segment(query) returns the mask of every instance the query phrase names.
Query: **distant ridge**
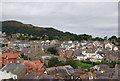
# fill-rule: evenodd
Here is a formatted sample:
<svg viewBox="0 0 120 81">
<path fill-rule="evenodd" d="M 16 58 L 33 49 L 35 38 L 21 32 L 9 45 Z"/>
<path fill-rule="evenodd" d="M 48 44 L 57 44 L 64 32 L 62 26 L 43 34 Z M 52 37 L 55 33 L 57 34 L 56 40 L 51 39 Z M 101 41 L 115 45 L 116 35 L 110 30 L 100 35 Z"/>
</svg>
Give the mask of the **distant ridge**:
<svg viewBox="0 0 120 81">
<path fill-rule="evenodd" d="M 8 33 L 6 34 L 19 33 L 30 34 L 39 36 L 46 35 L 54 35 L 63 34 L 63 32 L 55 29 L 51 27 L 52 28 L 46 28 L 42 27 L 34 26 L 31 24 L 25 24 L 21 22 L 13 20 L 8 20 L 10 21 L 1 21 L 2 23 L 2 31 Z"/>
<path fill-rule="evenodd" d="M 17 27 L 22 27 L 23 26 L 31 28 L 35 28 L 39 30 L 43 30 L 45 28 L 41 27 L 34 26 L 31 24 L 24 24 L 21 22 L 13 20 L 8 20 L 10 21 L 3 21 L 2 24 L 4 28 L 4 26 L 8 26 L 12 27 L 10 26 Z"/>
</svg>

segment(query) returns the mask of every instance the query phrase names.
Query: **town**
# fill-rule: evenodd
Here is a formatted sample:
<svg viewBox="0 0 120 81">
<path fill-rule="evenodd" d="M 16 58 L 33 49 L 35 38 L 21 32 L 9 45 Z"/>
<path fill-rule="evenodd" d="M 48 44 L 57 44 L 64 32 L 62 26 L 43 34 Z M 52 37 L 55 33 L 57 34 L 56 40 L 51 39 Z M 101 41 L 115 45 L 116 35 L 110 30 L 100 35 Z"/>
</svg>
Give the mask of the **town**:
<svg viewBox="0 0 120 81">
<path fill-rule="evenodd" d="M 1 46 L 0 53 L 1 51 L 0 58 L 1 56 L 0 65 L 0 78 L 1 80 L 8 79 L 43 79 L 54 80 L 54 79 L 58 80 L 63 81 L 67 79 L 77 80 L 81 80 L 88 79 L 86 80 L 103 79 L 120 79 L 120 48 L 115 44 L 117 43 L 114 39 L 101 41 L 85 40 L 78 41 L 68 40 L 61 41 L 56 39 L 54 40 L 22 40 L 17 38 L 22 37 L 29 37 L 34 38 L 34 36 L 20 33 L 11 34 L 11 36 L 7 36 L 6 32 L 1 32 L 0 35 L 0 42 Z"/>
</svg>

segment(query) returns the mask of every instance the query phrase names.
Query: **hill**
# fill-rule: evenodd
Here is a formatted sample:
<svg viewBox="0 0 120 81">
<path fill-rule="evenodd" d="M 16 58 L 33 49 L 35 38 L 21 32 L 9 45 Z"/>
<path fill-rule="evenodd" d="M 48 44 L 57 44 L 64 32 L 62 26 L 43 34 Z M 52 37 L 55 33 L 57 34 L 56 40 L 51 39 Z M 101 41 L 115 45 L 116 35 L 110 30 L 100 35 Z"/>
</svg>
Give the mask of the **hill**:
<svg viewBox="0 0 120 81">
<path fill-rule="evenodd" d="M 38 36 L 47 35 L 51 35 L 49 34 L 53 35 L 52 31 L 53 32 L 57 34 L 62 33 L 64 33 L 53 28 L 46 28 L 34 26 L 30 24 L 23 24 L 22 22 L 16 21 L 11 21 L 13 20 L 9 21 L 2 21 L 2 31 L 8 33 L 6 34 L 10 34 L 19 33 L 30 34 Z"/>
<path fill-rule="evenodd" d="M 81 40 L 85 39 L 86 40 L 92 37 L 89 35 L 84 34 L 82 35 L 78 35 L 68 32 L 64 32 L 57 30 L 53 28 L 47 28 L 34 26 L 31 24 L 25 24 L 21 22 L 17 21 L 10 20 L 12 21 L 1 21 L 2 23 L 2 31 L 7 33 L 8 35 L 16 33 L 29 34 L 34 36 L 38 36 L 44 38 L 44 36 L 48 36 L 47 37 L 46 39 L 53 40 L 51 39 L 66 40 Z"/>
</svg>

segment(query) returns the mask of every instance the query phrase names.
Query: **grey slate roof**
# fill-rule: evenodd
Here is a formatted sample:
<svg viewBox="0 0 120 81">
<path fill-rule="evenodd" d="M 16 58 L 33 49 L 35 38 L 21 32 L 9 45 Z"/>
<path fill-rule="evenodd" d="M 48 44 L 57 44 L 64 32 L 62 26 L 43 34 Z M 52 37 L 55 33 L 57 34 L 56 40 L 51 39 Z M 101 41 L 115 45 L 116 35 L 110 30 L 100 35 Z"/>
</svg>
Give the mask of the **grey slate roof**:
<svg viewBox="0 0 120 81">
<path fill-rule="evenodd" d="M 110 51 L 111 54 L 119 54 L 120 52 L 120 51 Z"/>
<path fill-rule="evenodd" d="M 56 75 L 58 73 L 56 68 L 51 68 L 46 70 L 47 72 L 47 74 L 52 75 Z"/>
<path fill-rule="evenodd" d="M 37 75 L 35 73 L 31 72 L 32 73 L 27 74 L 22 78 L 24 79 L 37 79 Z"/>
<path fill-rule="evenodd" d="M 102 51 L 98 51 L 97 54 L 105 54 L 103 55 L 108 54 L 108 50 L 104 49 Z"/>
<path fill-rule="evenodd" d="M 82 50 L 80 49 L 76 49 L 73 54 L 73 55 L 78 56 L 82 53 Z"/>
<path fill-rule="evenodd" d="M 22 53 L 28 53 L 30 49 L 31 48 L 23 48 L 21 52 Z"/>
<path fill-rule="evenodd" d="M 74 74 L 74 68 L 69 65 L 65 65 L 67 66 L 61 66 L 59 67 L 58 65 L 58 67 L 46 69 L 48 75 L 54 75 L 59 74 L 61 77 L 70 76 Z"/>
<path fill-rule="evenodd" d="M 41 57 L 41 58 L 45 56 L 52 57 L 60 58 L 59 57 L 61 56 L 57 56 L 52 54 L 37 54 L 37 57 Z"/>
<path fill-rule="evenodd" d="M 104 64 L 96 65 L 101 68 L 99 69 L 101 70 L 108 70 L 109 68 L 109 66 Z"/>
<path fill-rule="evenodd" d="M 63 45 L 66 45 L 71 46 L 73 44 L 71 43 L 63 43 Z"/>
<path fill-rule="evenodd" d="M 57 47 L 57 50 L 62 51 L 60 50 L 65 50 L 67 48 L 61 47 Z"/>
<path fill-rule="evenodd" d="M 38 78 L 39 79 L 59 79 L 57 77 L 51 76 L 45 74 L 41 74 Z"/>
<path fill-rule="evenodd" d="M 25 75 L 23 79 L 33 79 L 33 81 L 34 81 L 34 79 L 38 80 L 42 79 L 40 80 L 44 79 L 48 81 L 49 80 L 53 80 L 60 79 L 54 76 L 50 76 L 46 74 L 40 74 L 39 76 L 36 74 L 32 72 L 30 73 Z M 60 81 L 62 81 L 61 78 Z"/>
<path fill-rule="evenodd" d="M 120 70 L 120 64 L 116 64 L 115 67 L 115 68 Z"/>
<path fill-rule="evenodd" d="M 24 66 L 25 65 L 11 63 L 5 66 L 1 69 L 3 71 L 10 72 L 17 75 L 18 74 L 23 70 L 27 68 Z"/>
<path fill-rule="evenodd" d="M 94 49 L 88 49 L 87 48 L 86 53 L 95 53 L 97 51 Z"/>
<path fill-rule="evenodd" d="M 52 47 L 54 47 L 54 45 L 51 45 L 47 44 L 42 46 L 44 47 L 42 48 L 47 48 L 45 49 Z"/>
<path fill-rule="evenodd" d="M 120 81 L 120 68 L 118 71 L 117 69 L 113 77 L 111 78 L 115 79 L 119 79 Z"/>
</svg>

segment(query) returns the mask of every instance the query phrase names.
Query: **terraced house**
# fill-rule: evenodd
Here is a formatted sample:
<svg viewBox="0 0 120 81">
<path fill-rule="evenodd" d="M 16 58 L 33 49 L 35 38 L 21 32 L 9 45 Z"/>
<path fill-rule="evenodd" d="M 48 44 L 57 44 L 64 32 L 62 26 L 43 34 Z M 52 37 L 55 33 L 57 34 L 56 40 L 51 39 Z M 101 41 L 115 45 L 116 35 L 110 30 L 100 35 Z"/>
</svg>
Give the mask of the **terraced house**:
<svg viewBox="0 0 120 81">
<path fill-rule="evenodd" d="M 2 59 L 2 65 L 5 65 L 10 63 L 14 63 L 18 64 L 22 61 L 19 60 L 21 60 L 21 56 L 19 52 L 18 53 L 10 52 L 8 53 L 4 53 L 1 55 Z"/>
</svg>

